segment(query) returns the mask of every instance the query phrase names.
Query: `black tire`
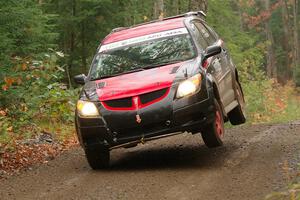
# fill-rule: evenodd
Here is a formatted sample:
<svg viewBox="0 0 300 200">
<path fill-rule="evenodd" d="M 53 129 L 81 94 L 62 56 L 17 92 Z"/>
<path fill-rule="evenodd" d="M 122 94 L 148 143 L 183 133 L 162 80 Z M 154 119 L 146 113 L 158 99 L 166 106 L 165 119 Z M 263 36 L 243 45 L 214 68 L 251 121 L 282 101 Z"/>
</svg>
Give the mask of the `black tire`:
<svg viewBox="0 0 300 200">
<path fill-rule="evenodd" d="M 110 157 L 110 152 L 108 148 L 106 147 L 100 146 L 98 147 L 89 148 L 85 149 L 85 151 L 86 157 L 89 164 L 92 169 L 96 170 L 101 169 L 105 169 L 109 167 Z"/>
<path fill-rule="evenodd" d="M 225 131 L 224 126 L 224 121 L 222 111 L 220 105 L 216 99 L 215 98 L 214 102 L 216 110 L 213 122 L 209 124 L 202 129 L 201 133 L 203 140 L 207 147 L 212 148 L 218 147 L 223 145 L 223 141 L 222 140 L 224 136 Z"/>
<path fill-rule="evenodd" d="M 236 80 L 236 94 L 237 96 L 238 106 L 236 107 L 231 111 L 228 114 L 229 119 L 232 125 L 238 125 L 242 124 L 246 122 L 245 106 L 245 102 L 242 90 L 240 85 Z"/>
</svg>

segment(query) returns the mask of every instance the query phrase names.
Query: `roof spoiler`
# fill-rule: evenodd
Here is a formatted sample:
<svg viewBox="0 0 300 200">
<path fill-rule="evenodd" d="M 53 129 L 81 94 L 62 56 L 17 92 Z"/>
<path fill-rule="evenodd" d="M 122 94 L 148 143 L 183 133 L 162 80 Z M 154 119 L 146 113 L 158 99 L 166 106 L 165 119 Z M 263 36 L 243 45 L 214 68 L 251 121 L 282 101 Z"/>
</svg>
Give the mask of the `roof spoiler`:
<svg viewBox="0 0 300 200">
<path fill-rule="evenodd" d="M 194 16 L 192 15 L 197 16 L 204 18 L 208 17 L 207 16 L 205 12 L 201 10 L 202 11 L 195 11 L 186 13 L 185 16 Z"/>
<path fill-rule="evenodd" d="M 201 10 L 202 11 L 193 11 L 178 15 L 165 18 L 161 19 L 163 20 L 158 20 L 156 21 L 161 21 L 171 19 L 183 17 L 196 16 L 197 16 L 203 19 L 204 21 L 206 17 L 207 16 L 205 12 Z"/>
<path fill-rule="evenodd" d="M 112 29 L 111 33 L 118 32 L 129 28 L 127 27 L 118 27 L 113 29 Z"/>
</svg>

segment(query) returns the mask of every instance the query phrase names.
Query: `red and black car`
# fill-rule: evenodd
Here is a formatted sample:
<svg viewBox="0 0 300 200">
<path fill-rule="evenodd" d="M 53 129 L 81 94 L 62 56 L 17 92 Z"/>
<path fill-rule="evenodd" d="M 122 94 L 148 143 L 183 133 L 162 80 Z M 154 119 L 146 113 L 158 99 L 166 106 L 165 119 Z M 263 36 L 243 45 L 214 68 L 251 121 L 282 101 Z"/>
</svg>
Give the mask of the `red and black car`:
<svg viewBox="0 0 300 200">
<path fill-rule="evenodd" d="M 139 143 L 168 136 L 180 132 L 201 133 L 203 140 L 208 147 L 216 147 L 222 145 L 222 140 L 224 136 L 224 122 L 229 121 L 234 125 L 242 124 L 246 120 L 244 110 L 245 103 L 241 86 L 239 80 L 237 70 L 224 43 L 217 34 L 204 20 L 205 16 L 204 12 L 191 12 L 186 14 L 127 28 L 119 28 L 112 31 L 101 43 L 93 60 L 88 76 L 80 75 L 75 77 L 76 82 L 84 85 L 76 108 L 76 127 L 79 140 L 85 151 L 88 162 L 93 169 L 103 168 L 109 166 L 110 150 L 121 147 L 134 147 Z"/>
</svg>

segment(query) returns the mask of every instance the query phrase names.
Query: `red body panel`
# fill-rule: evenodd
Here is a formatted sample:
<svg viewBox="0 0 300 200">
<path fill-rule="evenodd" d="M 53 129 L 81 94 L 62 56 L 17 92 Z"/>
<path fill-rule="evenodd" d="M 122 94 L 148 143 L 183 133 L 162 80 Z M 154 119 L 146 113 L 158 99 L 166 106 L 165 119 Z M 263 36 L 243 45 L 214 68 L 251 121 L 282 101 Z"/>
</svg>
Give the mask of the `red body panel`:
<svg viewBox="0 0 300 200">
<path fill-rule="evenodd" d="M 183 63 L 179 63 L 175 64 L 169 65 L 162 67 L 156 68 L 138 72 L 130 74 L 127 74 L 97 81 L 96 83 L 105 82 L 105 86 L 101 89 L 97 89 L 97 93 L 100 101 L 105 101 L 130 97 L 134 97 L 143 94 L 170 87 L 171 86 L 176 75 L 175 73 L 171 73 L 172 69 L 177 66 L 179 66 Z"/>
<path fill-rule="evenodd" d="M 103 40 L 102 44 L 107 44 L 124 40 L 132 38 L 146 35 L 164 31 L 185 27 L 183 20 L 185 18 L 174 18 L 176 19 L 172 19 L 155 23 L 152 23 L 135 27 L 133 28 L 127 29 L 113 33 L 109 35 Z"/>
</svg>

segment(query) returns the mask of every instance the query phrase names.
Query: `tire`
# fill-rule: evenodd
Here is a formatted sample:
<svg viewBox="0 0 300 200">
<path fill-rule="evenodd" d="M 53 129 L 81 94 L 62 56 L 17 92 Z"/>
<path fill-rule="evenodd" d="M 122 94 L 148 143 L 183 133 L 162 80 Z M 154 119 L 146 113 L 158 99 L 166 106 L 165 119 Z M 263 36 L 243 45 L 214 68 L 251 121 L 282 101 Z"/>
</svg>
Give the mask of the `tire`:
<svg viewBox="0 0 300 200">
<path fill-rule="evenodd" d="M 222 111 L 220 105 L 216 99 L 215 98 L 214 102 L 216 110 L 213 122 L 209 124 L 202 129 L 201 133 L 203 140 L 207 147 L 212 148 L 218 147 L 223 145 L 223 141 L 222 140 L 224 136 L 225 131 L 224 126 L 224 121 Z"/>
<path fill-rule="evenodd" d="M 232 125 L 238 125 L 242 124 L 246 122 L 245 106 L 245 102 L 242 90 L 240 85 L 236 80 L 236 88 L 237 88 L 236 92 L 238 104 L 237 108 L 236 106 L 232 111 L 231 110 L 228 114 L 229 119 Z"/>
<path fill-rule="evenodd" d="M 110 157 L 110 152 L 108 148 L 107 147 L 99 146 L 100 147 L 89 148 L 85 149 L 85 152 L 87 160 L 91 168 L 95 170 L 101 169 L 105 169 L 109 167 Z"/>
</svg>

